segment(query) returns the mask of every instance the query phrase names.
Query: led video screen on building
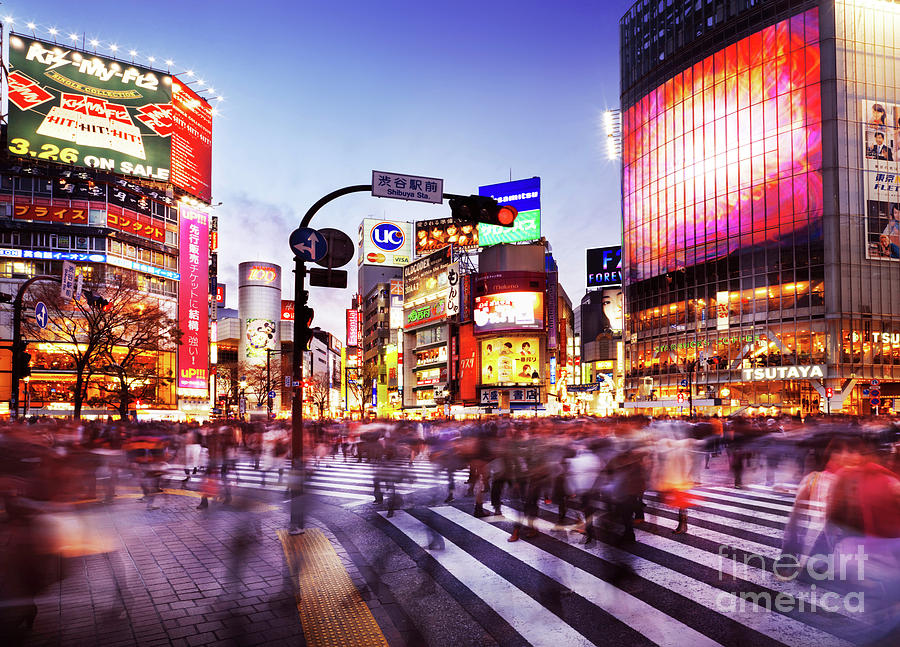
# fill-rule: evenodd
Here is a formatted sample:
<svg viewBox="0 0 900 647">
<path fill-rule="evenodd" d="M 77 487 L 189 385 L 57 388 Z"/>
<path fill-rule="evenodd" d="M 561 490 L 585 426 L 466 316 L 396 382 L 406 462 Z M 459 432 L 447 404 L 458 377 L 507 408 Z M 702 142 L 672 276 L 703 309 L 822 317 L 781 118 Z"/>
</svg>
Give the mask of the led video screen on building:
<svg viewBox="0 0 900 647">
<path fill-rule="evenodd" d="M 633 282 L 724 256 L 740 249 L 791 246 L 796 235 L 821 239 L 822 167 L 819 29 L 818 9 L 812 9 L 745 37 L 677 74 L 625 110 L 623 117 L 623 200 L 626 282 Z"/>
<path fill-rule="evenodd" d="M 481 383 L 485 385 L 502 383 L 533 384 L 535 372 L 541 374 L 539 359 L 539 339 L 535 337 L 498 337 L 481 341 Z"/>
<path fill-rule="evenodd" d="M 10 36 L 9 106 L 8 125 L 9 151 L 18 156 L 89 167 L 164 182 L 172 182 L 201 199 L 210 201 L 212 108 L 173 75 L 18 34 Z"/>
<path fill-rule="evenodd" d="M 476 297 L 475 302 L 474 314 L 475 332 L 479 333 L 508 330 L 539 330 L 544 328 L 544 292 L 506 292 L 499 294 L 493 294 Z"/>
</svg>

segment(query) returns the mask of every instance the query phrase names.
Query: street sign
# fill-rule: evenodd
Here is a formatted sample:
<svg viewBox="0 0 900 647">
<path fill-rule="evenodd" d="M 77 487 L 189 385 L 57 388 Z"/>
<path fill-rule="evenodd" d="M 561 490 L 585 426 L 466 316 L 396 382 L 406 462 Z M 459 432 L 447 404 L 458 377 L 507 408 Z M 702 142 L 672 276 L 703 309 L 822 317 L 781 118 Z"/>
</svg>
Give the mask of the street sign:
<svg viewBox="0 0 900 647">
<path fill-rule="evenodd" d="M 681 387 L 685 387 L 689 384 L 688 383 L 687 379 L 682 379 L 680 383 Z"/>
<path fill-rule="evenodd" d="M 876 407 L 880 405 L 880 399 L 878 398 L 871 398 L 870 403 L 871 405 Z"/>
<path fill-rule="evenodd" d="M 289 375 L 284 377 L 284 384 L 285 388 L 290 388 L 291 386 L 291 375 L 290 377 Z"/>
<path fill-rule="evenodd" d="M 37 302 L 35 306 L 35 317 L 39 328 L 44 329 L 47 325 L 49 320 L 48 315 L 48 311 L 46 305 L 42 302 Z"/>
<path fill-rule="evenodd" d="M 310 286 L 336 288 L 347 288 L 348 273 L 344 270 L 330 269 L 322 269 L 313 267 L 308 270 Z"/>
<path fill-rule="evenodd" d="M 880 383 L 878 379 L 871 379 L 869 384 L 874 386 L 879 384 Z"/>
<path fill-rule="evenodd" d="M 678 393 L 677 398 L 677 399 L 679 402 L 683 402 L 685 398 L 683 393 Z"/>
<path fill-rule="evenodd" d="M 376 197 L 383 197 L 397 199 L 418 201 L 439 204 L 443 202 L 443 179 L 408 175 L 372 170 L 372 195 Z"/>
<path fill-rule="evenodd" d="M 274 390 L 270 390 L 268 393 L 268 397 L 269 399 L 273 399 L 276 397 L 276 393 Z"/>
<path fill-rule="evenodd" d="M 64 300 L 70 300 L 74 297 L 76 274 L 76 265 L 69 261 L 63 261 L 60 294 Z"/>
<path fill-rule="evenodd" d="M 330 269 L 341 267 L 348 263 L 353 258 L 355 251 L 355 247 L 353 242 L 347 234 L 342 231 L 331 228 L 318 229 L 318 233 L 325 238 L 327 245 L 327 252 L 324 257 L 315 262 L 319 265 Z"/>
<path fill-rule="evenodd" d="M 295 256 L 302 261 L 311 262 L 317 261 L 325 256 L 328 250 L 327 241 L 319 232 L 310 228 L 302 227 L 293 231 L 290 236 L 289 241 L 290 246 Z"/>
</svg>

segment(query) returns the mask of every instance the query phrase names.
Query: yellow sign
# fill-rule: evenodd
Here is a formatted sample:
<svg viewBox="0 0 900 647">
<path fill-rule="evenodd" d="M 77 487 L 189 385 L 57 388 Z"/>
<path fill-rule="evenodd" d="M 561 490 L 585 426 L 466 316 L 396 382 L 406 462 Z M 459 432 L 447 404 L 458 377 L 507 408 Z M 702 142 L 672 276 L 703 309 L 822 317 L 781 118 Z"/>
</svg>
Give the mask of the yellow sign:
<svg viewBox="0 0 900 647">
<path fill-rule="evenodd" d="M 540 377 L 539 354 L 539 341 L 537 337 L 498 337 L 481 341 L 481 384 L 511 383 L 520 384 L 532 384 L 534 372 L 538 373 L 538 381 Z"/>
</svg>

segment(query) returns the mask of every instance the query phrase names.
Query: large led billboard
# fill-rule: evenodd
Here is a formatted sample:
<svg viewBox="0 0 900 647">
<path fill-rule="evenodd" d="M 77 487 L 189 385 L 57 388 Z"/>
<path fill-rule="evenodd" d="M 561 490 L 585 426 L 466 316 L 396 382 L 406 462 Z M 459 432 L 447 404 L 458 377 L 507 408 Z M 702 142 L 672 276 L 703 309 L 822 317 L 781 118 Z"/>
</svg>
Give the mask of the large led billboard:
<svg viewBox="0 0 900 647">
<path fill-rule="evenodd" d="M 539 359 L 539 339 L 535 337 L 496 337 L 481 341 L 481 384 L 486 385 L 503 383 L 524 384 L 534 384 L 533 376 L 535 372 L 541 374 Z"/>
<path fill-rule="evenodd" d="M 9 151 L 15 155 L 98 169 L 163 182 L 172 182 L 205 201 L 210 201 L 211 145 L 211 106 L 174 77 L 162 72 L 19 34 L 10 36 L 9 104 L 8 125 Z"/>
<path fill-rule="evenodd" d="M 182 343 L 178 352 L 178 376 L 177 385 L 178 389 L 207 390 L 209 374 L 209 352 L 208 348 L 209 330 L 208 322 L 209 218 L 208 214 L 181 202 L 178 206 L 179 216 L 179 270 L 181 275 L 178 298 L 178 315 L 179 329 L 183 331 Z"/>
<path fill-rule="evenodd" d="M 358 264 L 376 265 L 401 267 L 409 263 L 413 258 L 413 241 L 412 222 L 389 221 L 367 218 L 360 224 L 358 232 Z"/>
<path fill-rule="evenodd" d="M 540 239 L 541 234 L 540 177 L 524 179 L 479 187 L 479 195 L 492 197 L 501 205 L 510 205 L 519 211 L 513 227 L 506 227 L 481 223 L 478 228 L 480 246 L 488 246 L 501 243 L 521 242 Z"/>
<path fill-rule="evenodd" d="M 667 80 L 623 112 L 623 203 L 626 282 L 637 281 L 724 256 L 741 249 L 792 246 L 797 239 L 820 240 L 823 197 L 819 27 L 818 9 L 814 8 L 756 32 L 708 56 Z"/>
</svg>

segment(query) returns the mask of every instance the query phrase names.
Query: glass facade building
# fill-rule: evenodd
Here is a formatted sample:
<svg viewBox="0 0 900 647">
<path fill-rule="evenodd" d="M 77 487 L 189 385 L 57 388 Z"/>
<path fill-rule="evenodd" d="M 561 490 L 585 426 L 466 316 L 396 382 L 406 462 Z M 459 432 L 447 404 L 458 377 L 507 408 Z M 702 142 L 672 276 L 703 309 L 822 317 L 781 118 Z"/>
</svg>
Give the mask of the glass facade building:
<svg viewBox="0 0 900 647">
<path fill-rule="evenodd" d="M 747 407 L 806 413 L 825 409 L 825 388 L 833 388 L 831 408 L 864 413 L 893 406 L 893 396 L 900 398 L 900 335 L 889 336 L 900 329 L 900 184 L 894 146 L 900 146 L 900 99 L 896 80 L 900 25 L 900 4 L 884 0 L 810 1 L 665 0 L 637 3 L 621 20 L 622 106 L 623 277 L 626 296 L 626 407 L 670 409 L 689 388 L 704 411 L 728 413 Z"/>
</svg>

